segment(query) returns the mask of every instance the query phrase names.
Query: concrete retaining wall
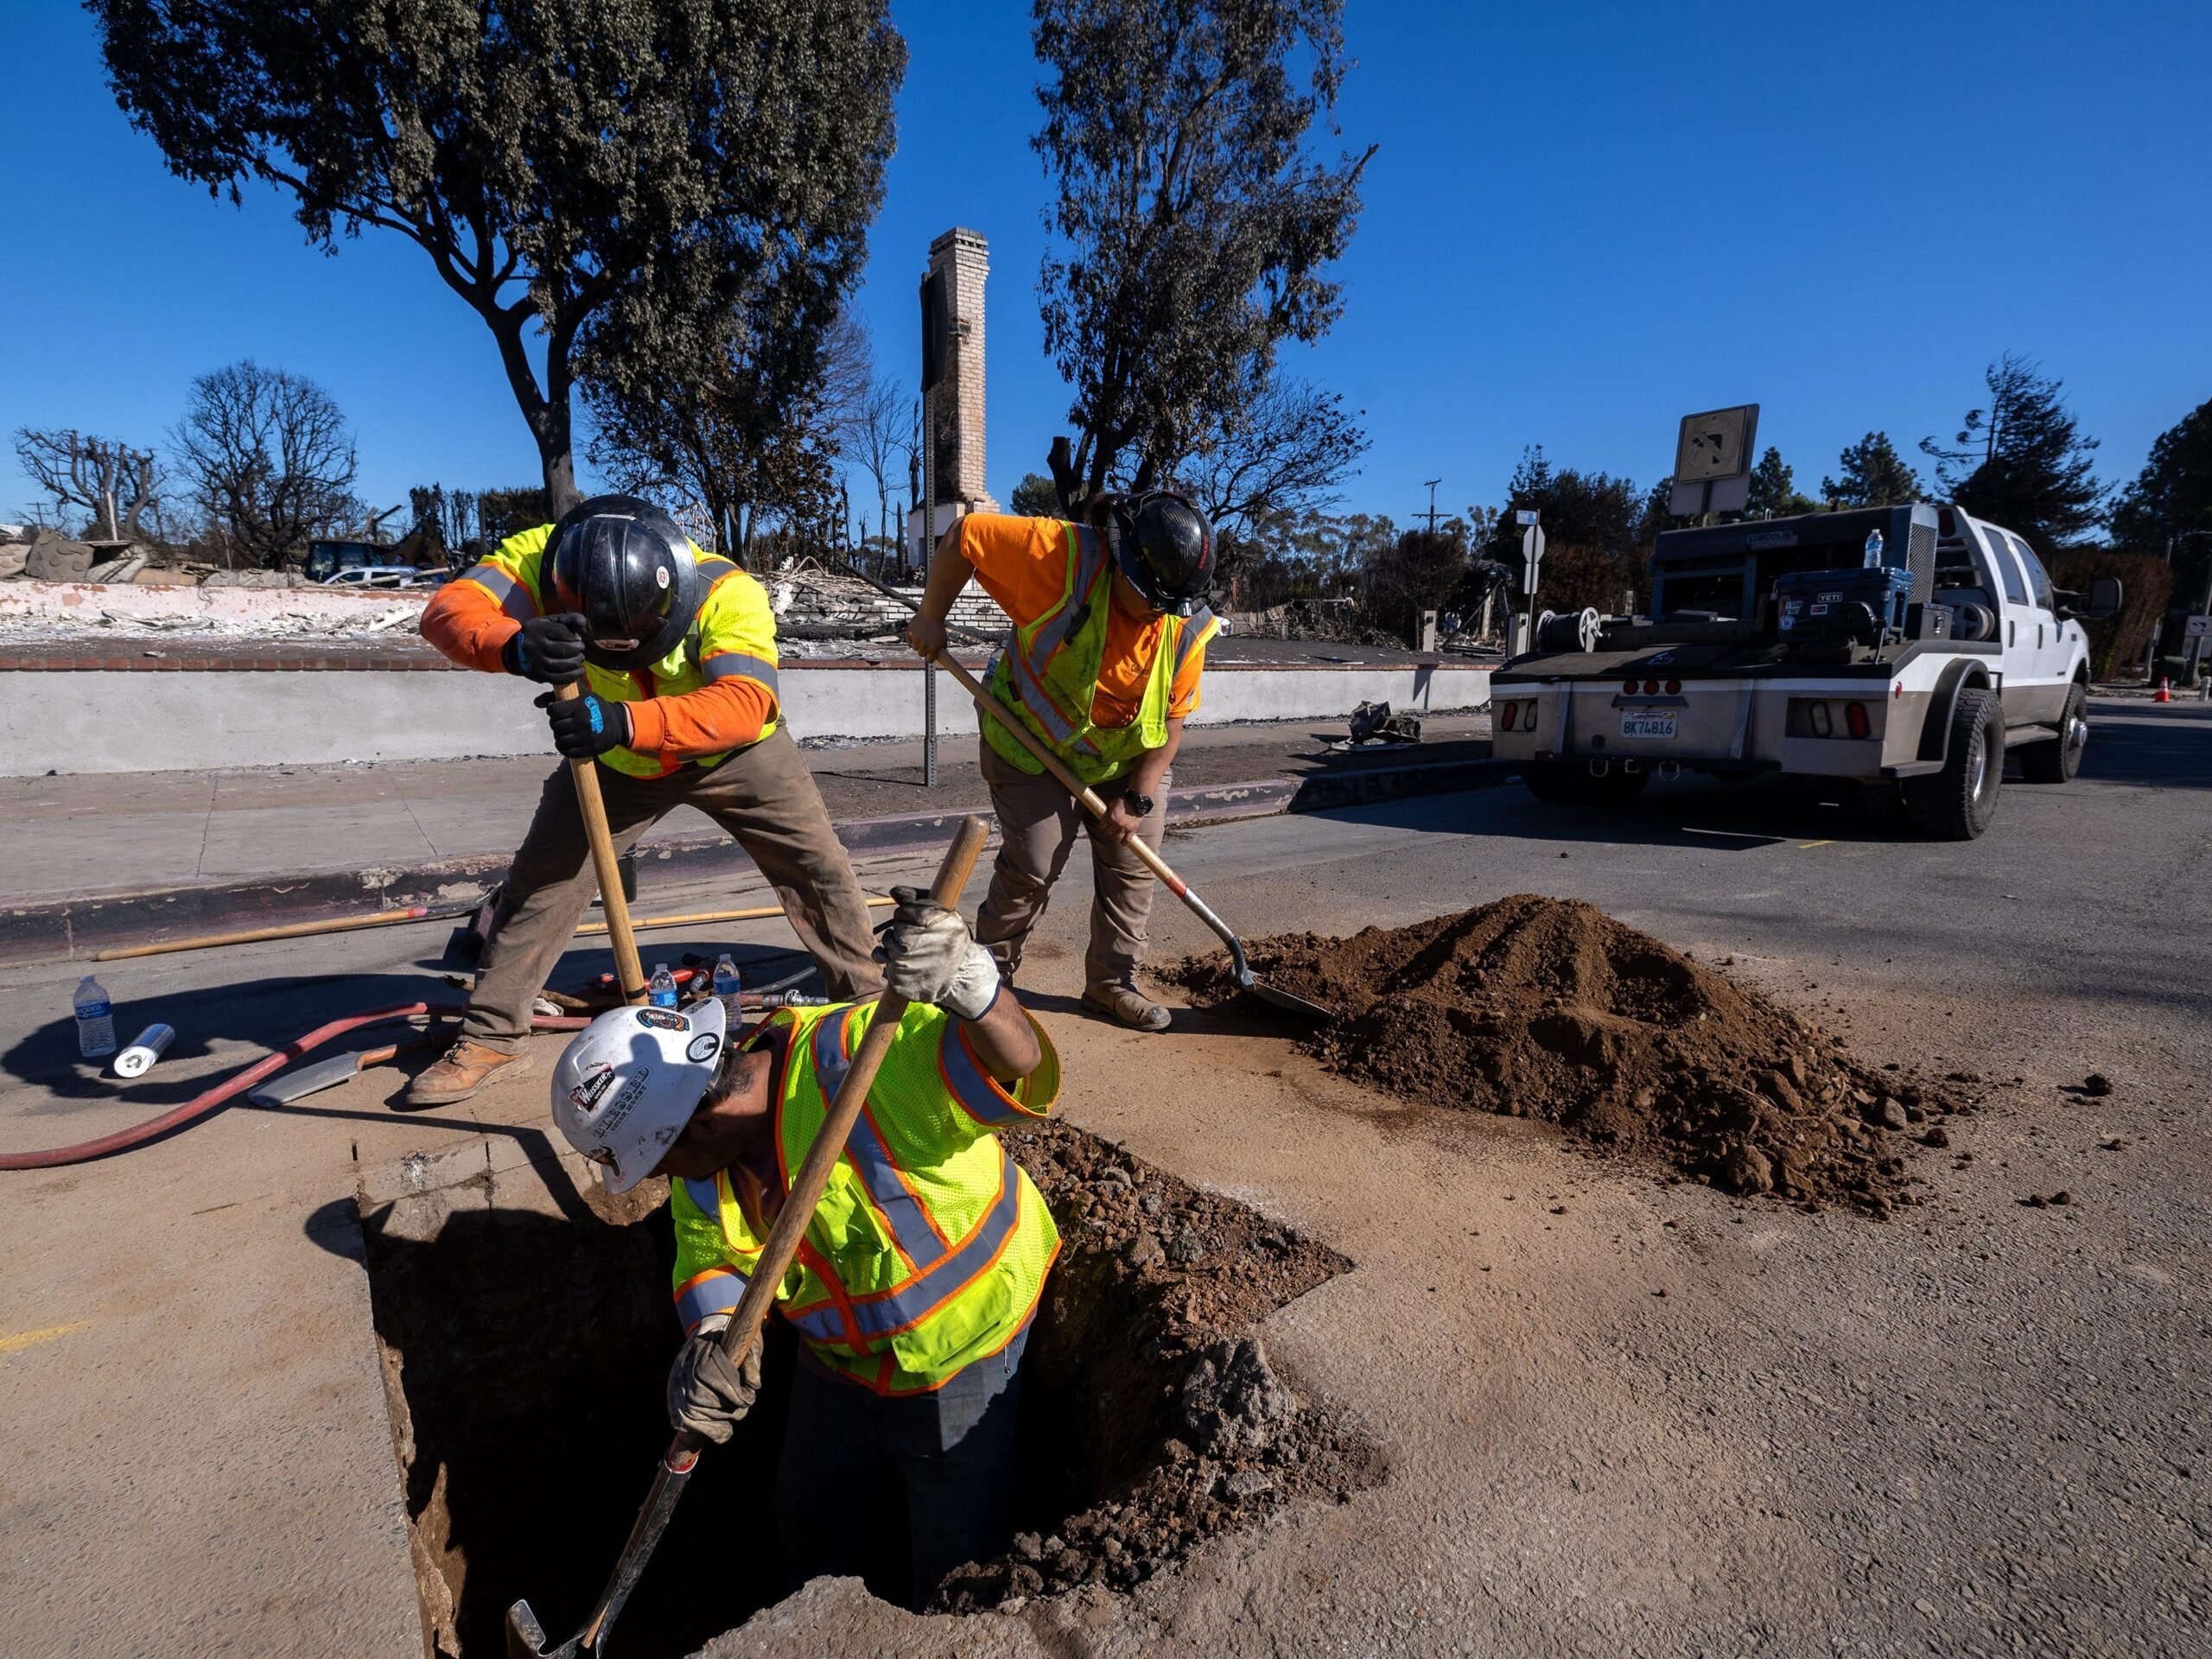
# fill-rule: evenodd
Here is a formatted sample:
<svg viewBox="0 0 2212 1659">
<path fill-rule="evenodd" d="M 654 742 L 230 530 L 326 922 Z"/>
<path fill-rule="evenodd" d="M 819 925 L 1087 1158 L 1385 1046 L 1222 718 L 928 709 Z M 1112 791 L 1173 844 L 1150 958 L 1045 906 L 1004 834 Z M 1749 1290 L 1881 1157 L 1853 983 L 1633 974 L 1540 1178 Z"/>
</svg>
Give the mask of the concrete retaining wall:
<svg viewBox="0 0 2212 1659">
<path fill-rule="evenodd" d="M 447 672 L 204 672 L 22 671 L 0 674 L 0 777 L 49 772 L 135 772 L 428 760 L 548 753 L 545 719 L 531 701 L 543 688 L 510 677 Z M 1381 701 L 1414 713 L 1476 708 L 1489 700 L 1488 670 L 1446 665 L 1282 668 L 1226 664 L 1208 669 L 1198 722 L 1287 719 L 1344 720 L 1360 701 Z M 918 666 L 792 665 L 780 678 L 791 731 L 803 737 L 909 738 L 924 735 L 924 676 Z M 955 683 L 938 677 L 938 732 L 950 735 L 972 732 L 976 716 Z"/>
</svg>

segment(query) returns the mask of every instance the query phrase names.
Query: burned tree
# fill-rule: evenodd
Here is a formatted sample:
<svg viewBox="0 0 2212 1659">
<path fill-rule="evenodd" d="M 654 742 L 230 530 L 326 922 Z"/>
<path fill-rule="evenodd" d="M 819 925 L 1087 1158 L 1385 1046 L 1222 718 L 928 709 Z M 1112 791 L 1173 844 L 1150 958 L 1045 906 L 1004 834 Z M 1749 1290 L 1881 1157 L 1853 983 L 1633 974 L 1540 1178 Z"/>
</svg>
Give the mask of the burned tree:
<svg viewBox="0 0 2212 1659">
<path fill-rule="evenodd" d="M 140 517 L 157 502 L 160 480 L 153 451 L 133 449 L 119 441 L 81 435 L 74 429 L 45 430 L 25 428 L 16 431 L 13 446 L 22 467 L 61 508 L 79 507 L 92 515 L 91 534 L 99 540 L 137 540 L 141 537 Z"/>
<path fill-rule="evenodd" d="M 361 509 L 351 493 L 358 467 L 352 438 L 336 402 L 312 380 L 279 370 L 265 370 L 248 359 L 195 378 L 185 417 L 171 438 L 177 460 L 192 485 L 197 504 L 231 543 L 257 565 L 276 569 L 296 557 L 313 535 L 353 522 Z"/>
</svg>

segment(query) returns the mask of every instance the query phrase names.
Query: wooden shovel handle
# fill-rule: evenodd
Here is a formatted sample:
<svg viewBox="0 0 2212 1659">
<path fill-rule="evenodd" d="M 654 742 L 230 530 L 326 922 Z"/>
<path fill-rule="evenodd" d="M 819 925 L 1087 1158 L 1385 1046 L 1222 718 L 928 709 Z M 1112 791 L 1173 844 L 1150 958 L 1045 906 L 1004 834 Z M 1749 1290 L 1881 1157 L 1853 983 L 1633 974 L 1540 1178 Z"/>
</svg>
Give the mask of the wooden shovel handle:
<svg viewBox="0 0 2212 1659">
<path fill-rule="evenodd" d="M 621 882 L 620 867 L 607 817 L 594 758 L 571 760 L 572 779 L 592 852 L 607 930 L 624 1003 L 640 1006 L 647 1001 L 647 991 Z M 561 702 L 575 701 L 583 694 L 580 684 L 574 682 L 557 687 L 554 695 Z"/>
<path fill-rule="evenodd" d="M 1100 822 L 1106 822 L 1109 810 L 1105 802 L 979 683 L 948 652 L 938 654 L 934 658 L 989 715 L 1016 739 Z M 1183 880 L 1154 849 L 1132 834 L 1123 842 L 1172 893 L 1188 904 L 1194 900 Z M 1208 912 L 1204 915 L 1217 933 L 1222 931 Z"/>
<path fill-rule="evenodd" d="M 741 1363 L 753 1345 L 872 1085 L 909 1005 L 906 999 L 887 994 L 878 1000 L 874 1018 L 783 1204 L 733 1318 L 721 1337 L 721 1348 L 734 1363 Z M 987 839 L 989 827 L 982 819 L 970 815 L 963 819 L 931 887 L 931 897 L 948 908 L 956 907 Z M 678 1433 L 679 1448 L 690 1437 Z"/>
</svg>

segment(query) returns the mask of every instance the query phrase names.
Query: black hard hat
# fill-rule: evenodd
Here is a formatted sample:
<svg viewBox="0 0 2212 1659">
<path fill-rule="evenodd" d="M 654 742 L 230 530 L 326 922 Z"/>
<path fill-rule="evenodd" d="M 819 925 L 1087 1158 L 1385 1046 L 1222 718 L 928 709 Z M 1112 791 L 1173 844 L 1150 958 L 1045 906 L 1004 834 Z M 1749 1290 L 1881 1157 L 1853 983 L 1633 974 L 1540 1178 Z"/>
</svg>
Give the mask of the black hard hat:
<svg viewBox="0 0 2212 1659">
<path fill-rule="evenodd" d="M 587 659 L 604 668 L 626 671 L 654 664 L 676 647 L 692 624 L 703 596 L 689 538 L 668 513 L 647 502 L 624 495 L 604 495 L 584 500 L 564 515 L 554 528 L 548 555 L 553 607 L 580 613 L 587 620 Z"/>
<path fill-rule="evenodd" d="M 1198 609 L 1212 587 L 1215 550 L 1212 527 L 1188 498 L 1175 491 L 1153 490 L 1113 502 L 1110 517 L 1115 531 L 1109 540 L 1118 567 L 1154 609 L 1186 617 Z"/>
</svg>

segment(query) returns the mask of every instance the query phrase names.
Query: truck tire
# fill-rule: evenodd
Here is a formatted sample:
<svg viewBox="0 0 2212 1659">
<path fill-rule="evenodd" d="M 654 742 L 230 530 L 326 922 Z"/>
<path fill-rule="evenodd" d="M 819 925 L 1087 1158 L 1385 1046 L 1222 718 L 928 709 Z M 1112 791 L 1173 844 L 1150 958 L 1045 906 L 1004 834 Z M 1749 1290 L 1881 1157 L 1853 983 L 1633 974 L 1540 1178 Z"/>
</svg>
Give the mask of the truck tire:
<svg viewBox="0 0 2212 1659">
<path fill-rule="evenodd" d="M 1985 831 L 1993 816 L 2004 770 L 2005 734 L 2001 703 L 1993 690 L 1972 686 L 1959 690 L 1952 711 L 1947 758 L 1940 772 L 1906 780 L 1904 800 L 1910 820 L 1923 834 L 1942 840 L 1973 840 Z"/>
<path fill-rule="evenodd" d="M 2057 741 L 2035 743 L 2018 751 L 2018 755 L 2023 779 L 2033 784 L 2062 784 L 2071 780 L 2079 771 L 2088 734 L 2086 715 L 2086 692 L 2077 682 L 2069 687 L 2058 727 Z"/>
</svg>

